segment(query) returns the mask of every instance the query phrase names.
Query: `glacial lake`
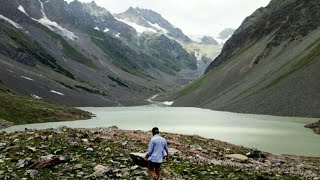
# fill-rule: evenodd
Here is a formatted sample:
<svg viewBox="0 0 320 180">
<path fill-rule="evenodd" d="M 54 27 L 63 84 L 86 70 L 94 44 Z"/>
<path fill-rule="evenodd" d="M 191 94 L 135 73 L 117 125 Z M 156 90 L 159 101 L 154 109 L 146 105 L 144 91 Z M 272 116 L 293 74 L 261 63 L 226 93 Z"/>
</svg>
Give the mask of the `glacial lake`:
<svg viewBox="0 0 320 180">
<path fill-rule="evenodd" d="M 317 121 L 317 119 L 303 118 L 279 117 L 273 116 L 255 115 L 241 114 L 208 110 L 204 109 L 194 108 L 159 107 L 155 106 L 141 106 L 137 107 L 118 107 L 96 108 L 79 108 L 91 112 L 97 116 L 92 119 L 88 120 L 23 125 L 14 126 L 4 130 L 8 132 L 25 130 L 25 128 L 32 129 L 36 129 L 55 128 L 61 126 L 65 126 L 77 128 L 109 127 L 115 125 L 122 129 L 135 130 L 143 130 L 147 131 L 152 129 L 155 125 L 162 131 L 183 134 L 194 134 L 227 142 L 238 145 L 242 145 L 251 148 L 257 148 L 264 151 L 276 154 L 287 154 L 309 156 L 315 156 L 320 157 L 320 135 L 316 135 L 311 129 L 304 128 L 305 125 L 310 124 Z"/>
</svg>

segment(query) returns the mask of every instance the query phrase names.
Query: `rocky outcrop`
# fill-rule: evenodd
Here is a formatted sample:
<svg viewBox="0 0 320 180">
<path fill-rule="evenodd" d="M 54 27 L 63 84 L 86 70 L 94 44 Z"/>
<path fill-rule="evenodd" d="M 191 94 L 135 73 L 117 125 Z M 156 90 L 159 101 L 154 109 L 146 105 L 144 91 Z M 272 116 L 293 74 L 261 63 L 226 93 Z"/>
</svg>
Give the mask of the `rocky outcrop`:
<svg viewBox="0 0 320 180">
<path fill-rule="evenodd" d="M 316 133 L 320 135 L 320 119 L 319 121 L 305 126 L 306 128 L 310 128 L 311 129 Z"/>
<path fill-rule="evenodd" d="M 7 121 L 6 121 L 2 119 L 0 119 L 0 129 L 4 129 L 9 127 L 14 125 L 12 124 L 14 123 Z"/>
</svg>

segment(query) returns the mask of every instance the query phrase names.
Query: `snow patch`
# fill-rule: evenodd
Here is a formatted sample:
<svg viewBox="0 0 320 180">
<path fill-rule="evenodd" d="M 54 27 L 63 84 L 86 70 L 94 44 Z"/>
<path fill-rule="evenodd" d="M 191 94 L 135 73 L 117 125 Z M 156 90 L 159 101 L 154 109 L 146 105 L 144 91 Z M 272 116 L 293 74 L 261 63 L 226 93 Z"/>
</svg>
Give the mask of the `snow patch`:
<svg viewBox="0 0 320 180">
<path fill-rule="evenodd" d="M 164 28 L 163 29 L 160 25 L 159 27 L 159 24 L 155 23 L 156 24 L 152 24 L 151 22 L 148 22 L 149 24 L 158 30 L 165 34 L 168 34 L 168 30 Z"/>
<path fill-rule="evenodd" d="M 15 27 L 19 29 L 22 29 L 22 26 L 8 18 L 2 15 L 0 15 L 0 19 L 2 19 L 13 25 Z"/>
<path fill-rule="evenodd" d="M 115 36 L 119 38 L 120 37 L 120 33 L 117 33 Z"/>
<path fill-rule="evenodd" d="M 148 32 L 157 33 L 157 31 L 151 28 L 149 28 L 139 25 L 135 23 L 131 22 L 121 19 L 116 18 L 117 20 L 122 22 L 132 27 L 137 31 L 138 35 L 140 35 L 145 32 Z"/>
<path fill-rule="evenodd" d="M 199 50 L 194 50 L 194 54 L 197 60 L 197 61 L 201 61 L 203 56 L 202 55 Z"/>
<path fill-rule="evenodd" d="M 72 40 L 77 40 L 78 38 L 74 33 L 62 27 L 55 22 L 52 21 L 48 19 L 44 11 L 43 4 L 41 1 L 42 0 L 39 0 L 41 7 L 41 12 L 43 17 L 40 19 L 39 20 L 31 18 L 36 21 L 37 21 L 50 29 L 50 30 L 55 32 L 60 35 L 68 38 Z"/>
<path fill-rule="evenodd" d="M 12 70 L 6 69 L 8 72 L 13 73 L 14 73 Z"/>
<path fill-rule="evenodd" d="M 35 99 L 41 100 L 42 98 L 41 97 L 34 94 L 31 94 L 31 98 L 32 97 Z"/>
<path fill-rule="evenodd" d="M 94 29 L 100 31 L 99 27 L 95 27 Z"/>
<path fill-rule="evenodd" d="M 33 79 L 25 76 L 22 76 L 20 77 L 30 81 L 35 81 Z"/>
<path fill-rule="evenodd" d="M 63 96 L 64 96 L 64 94 L 60 92 L 53 90 L 52 90 L 49 92 L 56 94 Z"/>
<path fill-rule="evenodd" d="M 22 7 L 24 6 L 19 5 L 18 10 L 20 10 L 20 11 L 28 16 L 29 16 L 26 12 L 24 8 Z"/>
<path fill-rule="evenodd" d="M 166 101 L 161 103 L 165 104 L 164 105 L 170 106 L 175 102 L 173 101 Z"/>
<path fill-rule="evenodd" d="M 106 29 L 102 32 L 107 32 L 111 30 L 107 28 L 104 28 Z"/>
<path fill-rule="evenodd" d="M 78 38 L 74 33 L 62 27 L 55 22 L 48 20 L 50 19 L 44 18 L 42 18 L 38 20 L 35 20 L 47 27 L 51 30 L 62 36 L 66 37 L 72 40 L 77 40 Z"/>
</svg>

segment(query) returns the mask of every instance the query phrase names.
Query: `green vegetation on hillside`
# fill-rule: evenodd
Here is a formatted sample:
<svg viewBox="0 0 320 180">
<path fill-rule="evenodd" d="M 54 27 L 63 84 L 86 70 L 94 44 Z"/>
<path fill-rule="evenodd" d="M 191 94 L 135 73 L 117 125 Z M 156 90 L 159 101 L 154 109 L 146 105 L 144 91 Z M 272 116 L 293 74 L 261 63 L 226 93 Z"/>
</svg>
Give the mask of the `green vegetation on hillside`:
<svg viewBox="0 0 320 180">
<path fill-rule="evenodd" d="M 112 57 L 114 59 L 113 63 L 120 68 L 125 71 L 131 74 L 141 77 L 146 77 L 147 75 L 145 74 L 143 69 L 137 65 L 133 63 L 126 57 L 125 52 L 122 52 L 121 49 L 117 49 L 113 46 L 112 42 L 102 39 L 95 37 L 91 37 L 93 43 L 94 43 L 100 48 L 108 55 Z"/>
<path fill-rule="evenodd" d="M 80 110 L 73 108 L 62 106 L 57 105 L 42 101 L 43 100 L 38 100 L 26 97 L 14 95 L 0 82 L 0 118 L 14 123 L 15 124 L 41 123 L 46 122 L 51 122 L 72 120 L 91 119 L 91 113 Z"/>
</svg>

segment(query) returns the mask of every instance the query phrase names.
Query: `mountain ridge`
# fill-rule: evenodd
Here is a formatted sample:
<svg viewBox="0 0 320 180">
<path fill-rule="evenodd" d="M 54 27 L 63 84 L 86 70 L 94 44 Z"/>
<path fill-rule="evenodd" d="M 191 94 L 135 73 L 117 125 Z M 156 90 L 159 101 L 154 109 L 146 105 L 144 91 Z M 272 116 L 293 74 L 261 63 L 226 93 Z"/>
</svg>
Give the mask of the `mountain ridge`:
<svg viewBox="0 0 320 180">
<path fill-rule="evenodd" d="M 319 102 L 314 100 L 320 96 L 317 90 L 320 82 L 316 79 L 319 75 L 316 70 L 319 65 L 319 28 L 320 24 L 316 21 L 320 16 L 319 7 L 319 3 L 313 0 L 309 1 L 294 0 L 282 1 L 273 0 L 266 8 L 261 8 L 247 18 L 240 27 L 226 43 L 223 48 L 221 53 L 208 67 L 204 76 L 182 90 L 178 95 L 174 97 L 176 99 L 175 106 L 194 106 L 213 109 L 243 113 L 266 114 L 284 116 L 313 117 L 319 117 L 318 108 L 320 106 Z M 290 96 L 294 93 L 294 97 Z"/>
</svg>

